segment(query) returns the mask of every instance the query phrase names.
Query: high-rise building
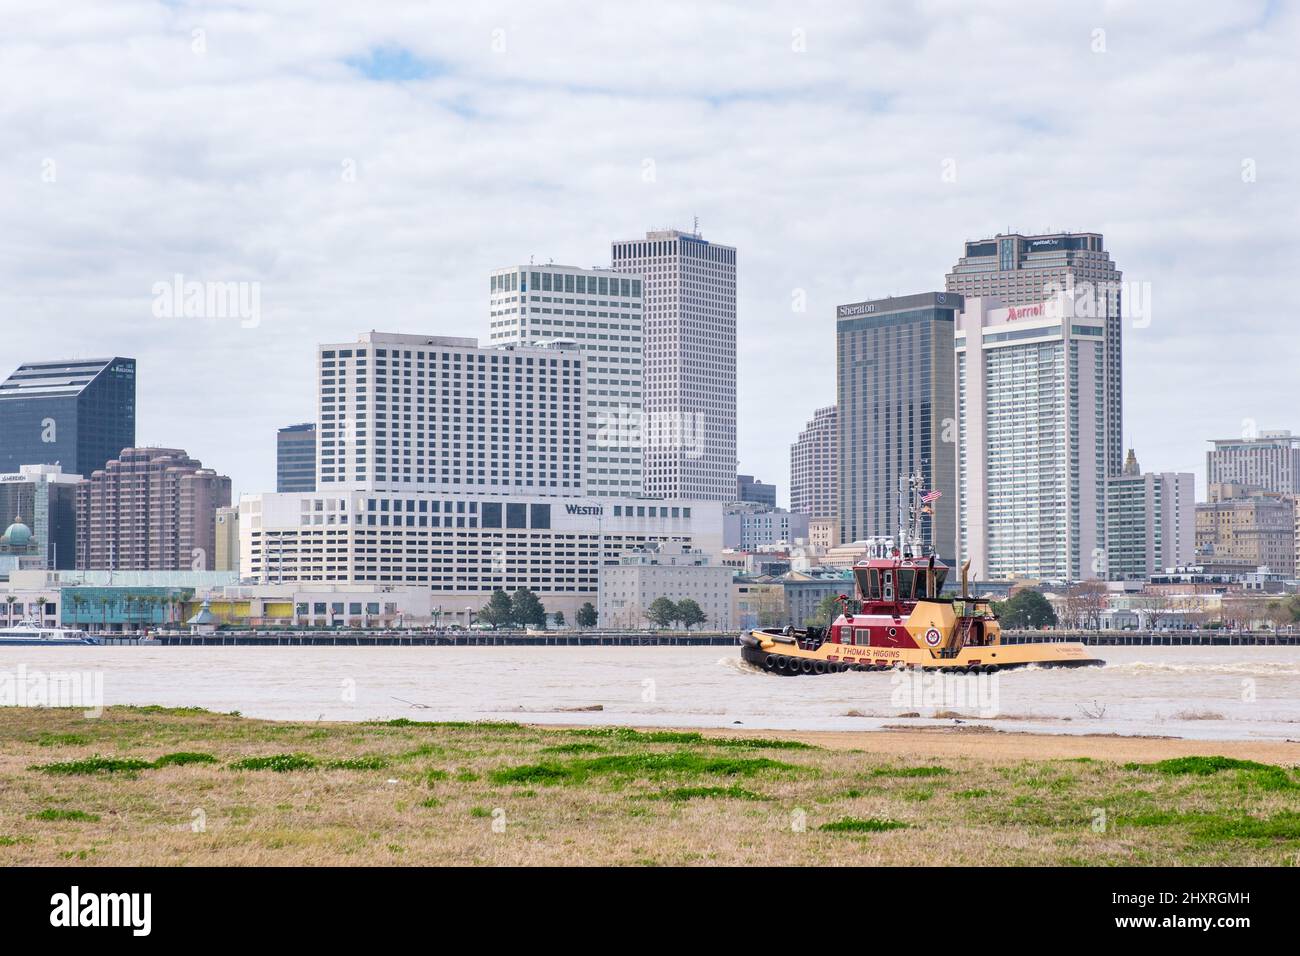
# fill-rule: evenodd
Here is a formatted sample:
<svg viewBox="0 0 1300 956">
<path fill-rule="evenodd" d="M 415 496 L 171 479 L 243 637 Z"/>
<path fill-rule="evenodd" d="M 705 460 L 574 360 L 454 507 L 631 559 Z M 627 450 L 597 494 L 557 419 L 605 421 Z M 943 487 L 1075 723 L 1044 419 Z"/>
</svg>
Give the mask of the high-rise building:
<svg viewBox="0 0 1300 956">
<path fill-rule="evenodd" d="M 180 449 L 156 448 L 128 448 L 77 486 L 77 570 L 215 570 L 215 516 L 218 508 L 231 505 L 231 479 L 204 467 Z"/>
<path fill-rule="evenodd" d="M 574 496 L 584 495 L 584 355 L 558 341 L 543 347 L 480 348 L 476 339 L 364 332 L 355 343 L 318 346 L 318 491 L 330 492 L 350 489 Z"/>
<path fill-rule="evenodd" d="M 1106 250 L 1101 233 L 1057 233 L 1038 235 L 1007 234 L 966 242 L 964 254 L 947 276 L 946 289 L 969 298 L 998 298 L 1004 306 L 1021 306 L 1044 302 L 1060 293 L 1073 298 L 1075 315 L 1104 319 L 1105 331 L 1104 379 L 1106 475 L 1119 474 L 1123 459 L 1122 394 L 1122 275 Z"/>
<path fill-rule="evenodd" d="M 1131 448 L 1121 474 L 1108 478 L 1106 508 L 1107 577 L 1112 580 L 1144 580 L 1167 569 L 1191 565 L 1195 556 L 1196 524 L 1194 477 L 1193 473 L 1142 473 Z"/>
<path fill-rule="evenodd" d="M 1231 483 L 1210 483 L 1208 491 L 1209 501 L 1195 507 L 1197 563 L 1221 571 L 1252 572 L 1263 566 L 1283 575 L 1294 575 L 1297 561 L 1295 525 L 1296 497 L 1251 486 Z"/>
<path fill-rule="evenodd" d="M 677 230 L 651 231 L 642 239 L 612 243 L 613 270 L 643 277 L 645 285 L 645 367 L 644 486 L 647 496 L 731 502 L 736 494 L 737 374 L 736 250 Z"/>
<path fill-rule="evenodd" d="M 76 565 L 76 489 L 82 480 L 82 476 L 64 473 L 60 465 L 24 465 L 15 473 L 0 474 L 0 526 L 8 525 L 6 532 L 0 536 L 0 570 L 36 569 L 40 570 L 73 569 Z"/>
<path fill-rule="evenodd" d="M 240 547 L 239 542 L 239 510 L 237 505 L 218 507 L 215 512 L 215 547 L 214 570 L 239 572 Z"/>
<path fill-rule="evenodd" d="M 495 346 L 528 346 L 538 344 L 564 344 L 581 352 L 585 356 L 586 412 L 586 493 L 595 496 L 639 496 L 643 494 L 643 290 L 641 277 L 600 269 L 585 269 L 547 264 L 514 266 L 495 270 L 490 277 L 490 343 Z"/>
<path fill-rule="evenodd" d="M 921 519 L 920 533 L 945 559 L 954 555 L 956 530 L 955 457 L 952 443 L 954 323 L 962 296 L 934 292 L 841 305 L 837 308 L 838 507 L 841 541 L 848 543 L 871 537 L 897 536 L 900 527 L 899 481 L 913 474 L 922 476 L 926 490 L 939 493 Z"/>
<path fill-rule="evenodd" d="M 755 503 L 773 510 L 776 506 L 776 488 L 774 484 L 765 483 L 751 475 L 737 475 L 737 489 L 735 501 Z"/>
<path fill-rule="evenodd" d="M 303 423 L 280 428 L 277 434 L 277 492 L 312 492 L 316 490 L 316 423 Z"/>
<path fill-rule="evenodd" d="M 89 475 L 135 443 L 136 360 L 117 357 L 108 359 L 40 361 L 22 364 L 0 385 L 0 473 L 16 473 L 22 465 L 59 464 L 65 473 Z"/>
<path fill-rule="evenodd" d="M 994 299 L 966 299 L 955 332 L 958 499 L 958 556 L 971 559 L 973 580 L 990 581 L 1023 577 L 1053 581 L 1076 581 L 1105 574 L 1106 420 L 1106 319 L 1072 316 L 1068 300 L 1007 307 Z"/>
<path fill-rule="evenodd" d="M 838 432 L 837 406 L 829 406 L 815 411 L 814 415 L 791 448 L 790 493 L 790 510 L 808 515 L 814 518 L 827 518 L 836 516 L 838 507 L 837 495 L 838 459 L 837 454 Z"/>
<path fill-rule="evenodd" d="M 1213 440 L 1213 448 L 1207 452 L 1207 484 L 1241 484 L 1283 494 L 1300 494 L 1300 436 L 1294 436 L 1287 430 L 1261 431 L 1257 436 L 1228 439 Z"/>
</svg>

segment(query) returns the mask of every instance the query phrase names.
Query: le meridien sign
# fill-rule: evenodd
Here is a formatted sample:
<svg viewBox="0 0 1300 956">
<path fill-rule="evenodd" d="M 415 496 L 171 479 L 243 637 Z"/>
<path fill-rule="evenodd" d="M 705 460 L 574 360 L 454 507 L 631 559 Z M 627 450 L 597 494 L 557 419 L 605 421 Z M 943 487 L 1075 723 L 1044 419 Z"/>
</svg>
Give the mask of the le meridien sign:
<svg viewBox="0 0 1300 956">
<path fill-rule="evenodd" d="M 603 515 L 603 506 L 590 506 L 584 505 L 568 504 L 566 507 L 566 513 L 574 515 Z"/>
</svg>

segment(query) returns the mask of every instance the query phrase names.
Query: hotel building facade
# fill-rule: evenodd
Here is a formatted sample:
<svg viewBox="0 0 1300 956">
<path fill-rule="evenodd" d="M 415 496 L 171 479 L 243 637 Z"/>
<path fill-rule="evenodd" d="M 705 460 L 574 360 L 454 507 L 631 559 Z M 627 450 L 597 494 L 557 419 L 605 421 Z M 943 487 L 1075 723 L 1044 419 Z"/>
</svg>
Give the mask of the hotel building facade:
<svg viewBox="0 0 1300 956">
<path fill-rule="evenodd" d="M 445 494 L 358 490 L 326 494 L 247 495 L 239 502 L 240 568 L 244 578 L 271 583 L 320 582 L 424 587 L 447 620 L 467 620 L 489 600 L 493 590 L 534 589 L 550 614 L 562 610 L 570 621 L 584 602 L 596 603 L 604 570 L 629 552 L 655 545 L 717 553 L 722 549 L 722 503 L 712 502 L 450 492 Z"/>
<path fill-rule="evenodd" d="M 732 501 L 737 493 L 736 250 L 677 230 L 651 231 L 642 239 L 612 243 L 613 271 L 643 278 L 645 295 L 645 359 L 644 492 L 652 497 Z"/>
<path fill-rule="evenodd" d="M 1054 581 L 1076 581 L 1105 575 L 1106 425 L 1106 318 L 1075 318 L 1067 300 L 1008 307 L 993 299 L 967 299 L 957 321 L 955 332 L 958 518 L 958 558 L 970 558 L 973 580 L 996 581 L 1023 578 Z"/>
<path fill-rule="evenodd" d="M 356 342 L 318 346 L 318 404 L 317 489 L 322 491 L 371 490 L 579 496 L 584 493 L 584 358 L 578 350 L 560 346 L 479 348 L 477 339 L 364 332 Z"/>
<path fill-rule="evenodd" d="M 848 543 L 872 537 L 897 537 L 899 530 L 899 478 L 920 473 L 927 489 L 942 493 L 921 521 L 921 536 L 947 560 L 956 548 L 956 477 L 953 445 L 954 387 L 953 371 L 955 315 L 962 306 L 962 296 L 934 292 L 838 306 L 837 315 L 838 475 L 838 512 L 841 542 Z"/>
<path fill-rule="evenodd" d="M 946 290 L 971 298 L 999 299 L 1004 306 L 1032 305 L 1052 298 L 1056 291 L 1068 292 L 1076 301 L 1075 313 L 1102 320 L 1105 327 L 1104 382 L 1106 475 L 1119 474 L 1123 463 L 1122 388 L 1122 276 L 1105 247 L 1101 233 L 1058 233 L 1031 235 L 1010 233 L 965 243 L 964 253 L 946 278 Z"/>
<path fill-rule="evenodd" d="M 490 345 L 528 346 L 541 343 L 560 344 L 580 351 L 585 358 L 586 428 L 586 495 L 638 497 L 644 492 L 642 435 L 644 404 L 644 302 L 642 277 L 605 270 L 553 265 L 520 265 L 495 270 L 490 277 Z"/>
</svg>

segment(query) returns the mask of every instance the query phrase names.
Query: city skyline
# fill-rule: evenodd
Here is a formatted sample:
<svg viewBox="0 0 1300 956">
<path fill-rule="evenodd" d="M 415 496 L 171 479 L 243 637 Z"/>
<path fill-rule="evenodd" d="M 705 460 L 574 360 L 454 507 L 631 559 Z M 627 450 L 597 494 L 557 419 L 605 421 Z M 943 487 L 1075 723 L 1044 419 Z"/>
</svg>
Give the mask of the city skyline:
<svg viewBox="0 0 1300 956">
<path fill-rule="evenodd" d="M 310 419 L 316 343 L 352 340 L 365 329 L 488 340 L 482 278 L 503 262 L 552 261 L 608 268 L 610 242 L 672 226 L 738 249 L 738 470 L 773 480 L 788 501 L 788 448 L 814 411 L 833 402 L 835 305 L 938 287 L 965 243 L 1004 232 L 1097 231 L 1129 281 L 1149 284 L 1151 312 L 1124 324 L 1124 441 L 1152 472 L 1193 471 L 1204 499 L 1206 442 L 1251 429 L 1289 428 L 1285 372 L 1300 356 L 1297 342 L 1277 335 L 1272 314 L 1295 248 L 1289 216 L 1299 189 L 1289 165 L 1297 134 L 1274 120 L 1295 80 L 1296 12 L 1263 2 L 1170 17 L 1171 8 L 1032 10 L 988 20 L 955 7 L 880 12 L 863 21 L 755 7 L 745 39 L 647 11 L 624 14 L 619 32 L 653 37 L 653 57 L 603 43 L 599 25 L 569 35 L 539 11 L 512 11 L 423 29 L 413 9 L 316 20 L 298 10 L 248 14 L 124 4 L 105 22 L 86 6 L 78 33 L 36 13 L 16 15 L 15 40 L 0 40 L 9 85 L 48 91 L 12 112 L 3 204 L 14 237 L 0 267 L 8 327 L 9 368 L 40 359 L 132 355 L 138 367 L 136 444 L 181 447 L 233 480 L 236 494 L 274 490 L 276 429 Z M 258 284 L 242 300 L 257 315 L 168 318 L 172 290 L 188 281 Z M 997 93 L 1009 63 L 1034 76 L 1010 97 Z M 772 388 L 798 381 L 799 400 L 772 401 Z M 295 104 L 275 115 L 247 108 L 273 98 Z M 82 107 L 65 115 L 45 108 L 76 97 Z M 175 110 L 182 89 L 206 91 Z M 269 43 L 280 31 L 304 43 Z M 102 71 L 106 51 L 121 69 Z"/>
</svg>

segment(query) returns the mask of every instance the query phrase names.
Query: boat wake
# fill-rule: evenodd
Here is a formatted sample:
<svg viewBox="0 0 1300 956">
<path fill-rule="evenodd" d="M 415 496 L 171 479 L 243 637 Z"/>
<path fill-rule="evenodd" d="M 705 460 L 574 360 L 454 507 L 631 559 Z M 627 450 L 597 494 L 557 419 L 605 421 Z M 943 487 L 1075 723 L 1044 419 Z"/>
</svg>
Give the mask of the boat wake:
<svg viewBox="0 0 1300 956">
<path fill-rule="evenodd" d="M 1300 662 L 1235 661 L 1209 662 L 1136 661 L 1121 663 L 1108 663 L 1105 670 L 1110 673 L 1150 674 L 1155 673 L 1186 674 L 1220 674 L 1236 676 L 1281 677 L 1300 676 Z"/>
</svg>

